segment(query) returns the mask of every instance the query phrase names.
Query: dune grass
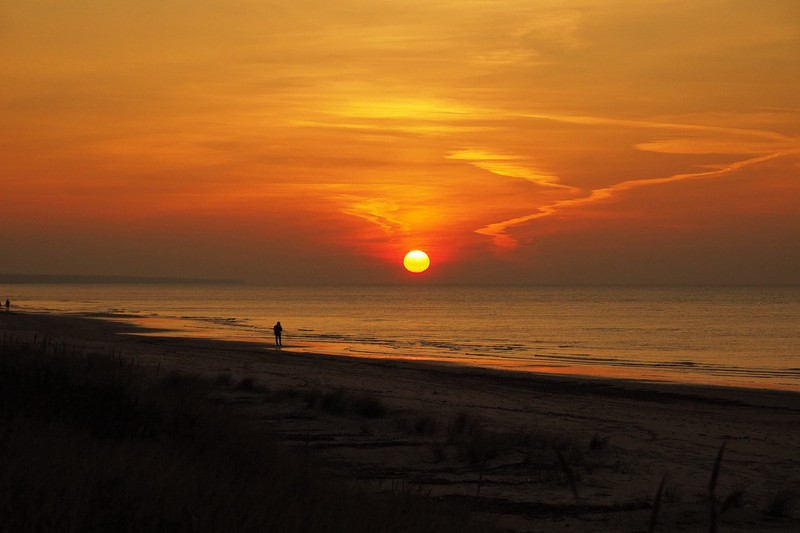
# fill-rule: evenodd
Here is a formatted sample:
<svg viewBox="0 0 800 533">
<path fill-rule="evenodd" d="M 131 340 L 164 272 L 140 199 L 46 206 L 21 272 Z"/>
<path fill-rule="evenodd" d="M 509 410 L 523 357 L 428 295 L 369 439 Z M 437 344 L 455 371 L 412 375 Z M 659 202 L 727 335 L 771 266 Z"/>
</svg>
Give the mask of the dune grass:
<svg viewBox="0 0 800 533">
<path fill-rule="evenodd" d="M 768 497 L 764 505 L 764 511 L 767 516 L 774 517 L 790 517 L 800 502 L 800 494 L 797 490 L 783 488 L 776 491 Z"/>
<path fill-rule="evenodd" d="M 222 403 L 209 401 L 215 382 L 175 372 L 159 379 L 128 360 L 109 354 L 92 354 L 61 344 L 21 342 L 5 336 L 0 345 L 0 531 L 227 531 L 470 531 L 467 513 L 451 514 L 429 499 L 406 494 L 374 496 L 345 481 L 329 477 L 305 458 L 293 456 L 262 430 L 239 424 Z M 362 398 L 346 407 L 368 416 L 382 416 L 383 405 Z M 322 399 L 335 407 L 338 396 Z"/>
<path fill-rule="evenodd" d="M 424 412 L 392 411 L 381 398 L 343 389 L 273 389 L 251 377 L 235 378 L 225 373 L 210 379 L 179 372 L 153 374 L 115 353 L 92 354 L 46 338 L 29 341 L 0 337 L 0 533 L 15 531 L 348 531 L 477 531 L 485 528 L 470 521 L 468 499 L 493 501 L 489 491 L 494 473 L 514 469 L 530 483 L 539 483 L 572 493 L 576 508 L 593 506 L 585 494 L 593 476 L 626 470 L 619 451 L 609 435 L 574 436 L 551 433 L 537 428 L 505 428 L 464 409 L 447 422 Z M 330 477 L 306 453 L 292 454 L 261 426 L 242 423 L 220 393 L 221 389 L 265 402 L 291 402 L 336 417 L 356 417 L 389 427 L 428 443 L 430 462 L 475 476 L 475 487 L 456 508 L 440 506 L 420 484 L 406 485 L 377 495 L 347 481 Z M 745 489 L 739 486 L 718 497 L 725 445 L 719 448 L 702 501 L 709 508 L 708 531 L 716 531 L 728 509 L 745 507 Z M 670 505 L 683 503 L 683 487 L 665 481 L 636 508 L 651 509 L 648 531 L 656 531 Z M 759 507 L 769 519 L 794 516 L 799 498 L 796 490 L 778 490 Z"/>
</svg>

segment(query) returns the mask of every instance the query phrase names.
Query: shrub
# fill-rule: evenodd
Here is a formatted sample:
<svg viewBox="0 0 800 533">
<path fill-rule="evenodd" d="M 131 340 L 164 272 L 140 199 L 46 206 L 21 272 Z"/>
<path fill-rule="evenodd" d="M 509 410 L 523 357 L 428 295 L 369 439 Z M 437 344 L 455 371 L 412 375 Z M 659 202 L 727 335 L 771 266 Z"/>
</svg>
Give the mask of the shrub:
<svg viewBox="0 0 800 533">
<path fill-rule="evenodd" d="M 764 510 L 768 515 L 778 517 L 790 517 L 798 501 L 798 492 L 790 489 L 782 489 L 777 491 L 767 499 Z"/>
<path fill-rule="evenodd" d="M 433 417 L 427 416 L 421 416 L 414 419 L 413 426 L 414 433 L 418 435 L 432 435 L 436 434 L 437 430 L 437 425 L 436 421 Z"/>
<path fill-rule="evenodd" d="M 607 436 L 600 437 L 598 434 L 594 434 L 591 439 L 589 445 L 589 449 L 593 451 L 600 451 L 604 450 L 608 447 L 609 441 L 609 437 Z"/>
<path fill-rule="evenodd" d="M 357 395 L 351 399 L 351 409 L 356 414 L 368 418 L 378 418 L 383 417 L 387 414 L 388 410 L 385 404 L 380 399 L 373 396 L 361 395 Z"/>
</svg>

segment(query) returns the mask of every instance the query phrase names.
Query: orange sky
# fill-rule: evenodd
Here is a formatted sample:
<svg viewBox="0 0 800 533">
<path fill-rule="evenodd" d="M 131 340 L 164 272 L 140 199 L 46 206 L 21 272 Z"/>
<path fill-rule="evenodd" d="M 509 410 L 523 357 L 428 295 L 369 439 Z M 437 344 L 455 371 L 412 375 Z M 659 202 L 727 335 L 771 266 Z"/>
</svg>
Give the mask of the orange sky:
<svg viewBox="0 0 800 533">
<path fill-rule="evenodd" d="M 511 1 L 323 0 L 201 2 L 156 0 L 30 1 L 0 3 L 0 215 L 0 272 L 216 277 L 280 283 L 389 283 L 398 281 L 456 283 L 800 283 L 800 2 L 777 0 L 529 0 Z M 427 250 L 434 264 L 426 274 L 411 277 L 402 270 L 402 257 L 411 247 Z"/>
</svg>

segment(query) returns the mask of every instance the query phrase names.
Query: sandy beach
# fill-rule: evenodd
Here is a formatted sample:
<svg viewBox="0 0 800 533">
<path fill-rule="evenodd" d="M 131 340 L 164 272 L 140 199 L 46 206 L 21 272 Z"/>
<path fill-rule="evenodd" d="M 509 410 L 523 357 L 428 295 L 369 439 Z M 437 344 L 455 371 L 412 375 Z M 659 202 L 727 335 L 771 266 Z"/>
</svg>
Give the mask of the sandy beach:
<svg viewBox="0 0 800 533">
<path fill-rule="evenodd" d="M 709 531 L 709 484 L 717 455 L 725 444 L 714 491 L 720 531 L 800 531 L 800 395 L 779 391 L 692 386 L 633 381 L 515 373 L 445 365 L 312 354 L 293 351 L 290 338 L 279 351 L 266 340 L 263 344 L 154 336 L 112 317 L 91 317 L 9 312 L 0 314 L 0 330 L 5 337 L 62 343 L 127 359 L 162 373 L 175 371 L 204 375 L 220 383 L 249 383 L 249 387 L 227 388 L 219 393 L 245 420 L 274 430 L 289 447 L 309 449 L 332 470 L 374 491 L 414 491 L 440 500 L 465 503 L 477 519 L 507 531 L 648 531 L 655 496 L 662 487 L 655 531 Z M 311 409 L 298 396 L 285 393 L 285 400 L 276 402 L 277 392 L 292 390 L 375 398 L 387 409 L 381 416 L 367 417 Z"/>
</svg>

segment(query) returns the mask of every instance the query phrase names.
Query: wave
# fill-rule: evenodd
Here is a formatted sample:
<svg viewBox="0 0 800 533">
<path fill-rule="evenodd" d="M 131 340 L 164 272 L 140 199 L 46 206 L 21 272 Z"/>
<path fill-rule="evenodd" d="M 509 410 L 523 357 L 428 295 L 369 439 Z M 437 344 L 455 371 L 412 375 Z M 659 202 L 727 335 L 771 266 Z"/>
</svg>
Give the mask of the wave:
<svg viewBox="0 0 800 533">
<path fill-rule="evenodd" d="M 659 372 L 684 380 L 703 381 L 704 376 L 732 376 L 759 377 L 769 389 L 768 378 L 793 381 L 800 390 L 800 339 L 796 325 L 800 317 L 800 289 L 727 289 L 667 288 L 655 290 L 629 289 L 538 289 L 418 288 L 424 307 L 408 306 L 408 288 L 347 289 L 345 306 L 342 289 L 220 288 L 210 292 L 205 288 L 182 287 L 49 285 L 16 287 L 11 300 L 24 308 L 55 312 L 109 314 L 118 319 L 157 324 L 158 329 L 232 340 L 260 338 L 271 339 L 273 322 L 260 318 L 269 315 L 282 317 L 287 340 L 314 349 L 412 358 L 421 357 L 509 368 L 573 368 L 601 374 L 607 369 L 622 369 L 630 376 Z"/>
</svg>

